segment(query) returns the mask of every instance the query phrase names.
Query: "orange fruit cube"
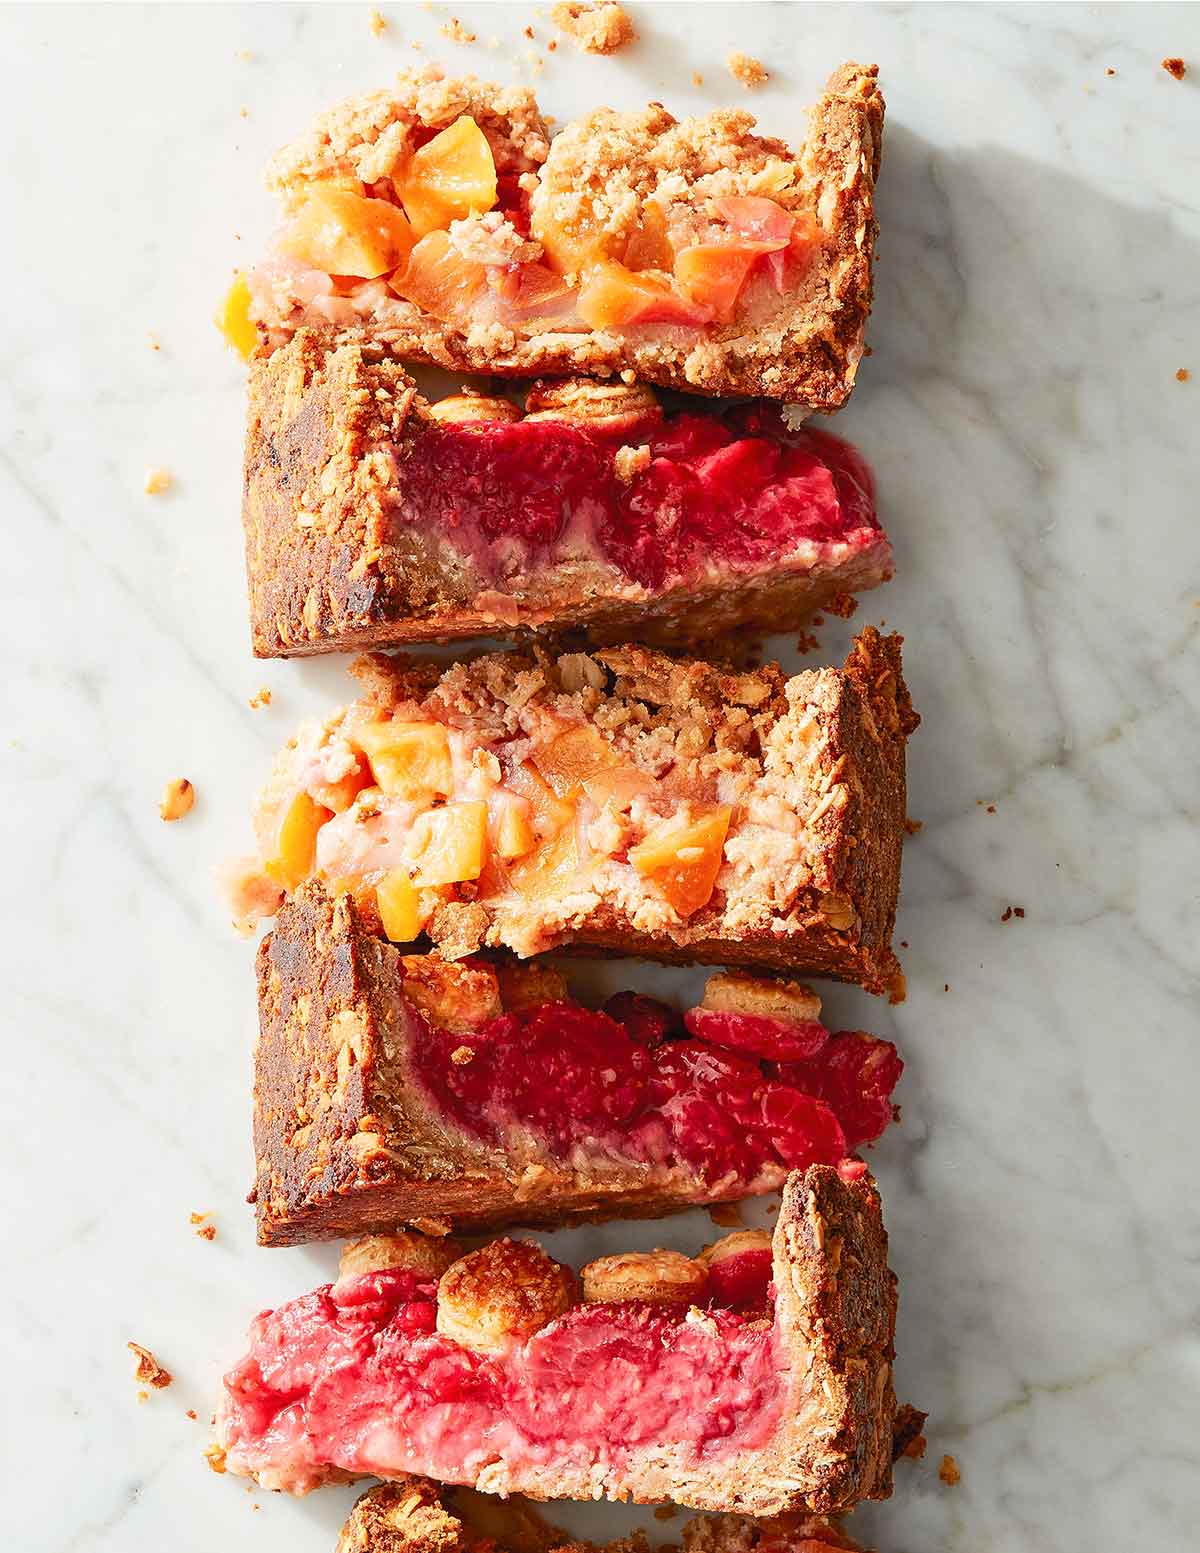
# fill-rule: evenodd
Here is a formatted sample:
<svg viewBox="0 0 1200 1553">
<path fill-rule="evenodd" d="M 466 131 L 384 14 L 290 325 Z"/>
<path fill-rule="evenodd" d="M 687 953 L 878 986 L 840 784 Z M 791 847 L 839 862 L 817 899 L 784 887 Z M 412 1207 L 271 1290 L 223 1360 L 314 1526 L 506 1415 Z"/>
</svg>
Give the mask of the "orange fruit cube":
<svg viewBox="0 0 1200 1553">
<path fill-rule="evenodd" d="M 461 882 L 478 878 L 484 866 L 487 854 L 487 804 L 482 799 L 448 804 L 425 812 L 417 817 L 410 834 L 410 844 L 415 863 L 412 883 L 421 888 Z"/>
<path fill-rule="evenodd" d="M 382 721 L 363 724 L 356 729 L 354 737 L 368 757 L 375 780 L 384 793 L 412 800 L 449 795 L 453 790 L 453 770 L 446 728 L 437 722 Z"/>
<path fill-rule="evenodd" d="M 492 818 L 492 844 L 499 856 L 507 860 L 525 856 L 536 844 L 532 807 L 528 800 L 501 788 L 494 796 L 495 808 Z"/>
<path fill-rule="evenodd" d="M 765 250 L 778 250 L 788 247 L 797 218 L 773 200 L 760 196 L 725 196 L 714 201 L 714 211 L 740 238 L 764 245 Z"/>
<path fill-rule="evenodd" d="M 384 933 L 391 942 L 407 943 L 418 937 L 423 926 L 423 918 L 420 907 L 419 891 L 406 872 L 400 869 L 392 869 L 385 874 L 376 887 L 376 900 Z"/>
<path fill-rule="evenodd" d="M 653 777 L 632 767 L 620 765 L 595 773 L 583 781 L 583 790 L 587 797 L 601 809 L 610 801 L 622 807 L 628 805 L 637 796 L 647 796 L 655 791 L 658 785 Z"/>
<path fill-rule="evenodd" d="M 670 272 L 674 265 L 675 252 L 661 206 L 650 201 L 643 208 L 641 222 L 627 242 L 623 263 L 631 270 L 636 271 L 651 269 Z"/>
<path fill-rule="evenodd" d="M 576 792 L 585 779 L 604 769 L 616 766 L 620 762 L 608 742 L 589 725 L 583 724 L 568 730 L 533 752 L 533 760 L 540 774 L 548 783 L 558 797 L 562 798 Z"/>
<path fill-rule="evenodd" d="M 513 868 L 510 873 L 510 884 L 528 899 L 534 900 L 561 893 L 582 883 L 578 846 L 574 828 L 565 829 L 541 845 Z"/>
<path fill-rule="evenodd" d="M 229 288 L 215 318 L 215 322 L 228 345 L 236 351 L 244 360 L 248 360 L 258 343 L 257 330 L 249 315 L 251 296 L 245 271 L 238 273 Z"/>
<path fill-rule="evenodd" d="M 635 272 L 614 261 L 603 261 L 593 266 L 586 275 L 578 301 L 579 316 L 592 328 L 602 329 L 657 322 L 700 327 L 712 321 L 712 309 L 684 296 L 672 286 L 670 277 L 653 270 Z"/>
<path fill-rule="evenodd" d="M 455 249 L 445 231 L 434 231 L 422 238 L 411 251 L 406 268 L 392 277 L 389 283 L 396 293 L 444 322 L 455 322 L 467 319 L 487 289 L 487 272 L 485 266 L 466 259 Z"/>
<path fill-rule="evenodd" d="M 511 771 L 504 785 L 529 801 L 532 810 L 535 833 L 542 839 L 555 835 L 574 820 L 575 806 L 561 800 L 542 778 L 534 766 L 527 762 Z"/>
<path fill-rule="evenodd" d="M 693 301 L 710 309 L 718 319 L 725 320 L 730 316 L 751 269 L 763 252 L 771 251 L 760 245 L 745 243 L 699 244 L 681 251 L 675 259 L 674 274 L 682 292 Z"/>
<path fill-rule="evenodd" d="M 288 892 L 293 892 L 314 870 L 317 835 L 322 825 L 332 817 L 332 811 L 316 803 L 307 791 L 301 791 L 293 798 L 282 819 L 277 838 L 275 856 L 264 863 L 264 870 L 270 878 Z"/>
<path fill-rule="evenodd" d="M 326 273 L 370 280 L 395 269 L 406 261 L 415 241 L 412 228 L 401 209 L 387 201 L 363 197 L 340 187 L 315 185 L 281 237 L 279 247 L 285 255 Z"/>
<path fill-rule="evenodd" d="M 686 918 L 706 904 L 712 894 L 723 857 L 723 848 L 732 812 L 729 806 L 692 805 L 690 815 L 676 816 L 662 821 L 636 846 L 629 851 L 629 860 L 639 874 L 653 882 L 680 917 Z"/>
<path fill-rule="evenodd" d="M 414 153 L 398 176 L 393 173 L 393 181 L 415 233 L 419 236 L 448 227 L 450 222 L 476 212 L 483 213 L 492 209 L 497 199 L 496 169 L 490 145 L 474 119 L 464 114 Z"/>
</svg>

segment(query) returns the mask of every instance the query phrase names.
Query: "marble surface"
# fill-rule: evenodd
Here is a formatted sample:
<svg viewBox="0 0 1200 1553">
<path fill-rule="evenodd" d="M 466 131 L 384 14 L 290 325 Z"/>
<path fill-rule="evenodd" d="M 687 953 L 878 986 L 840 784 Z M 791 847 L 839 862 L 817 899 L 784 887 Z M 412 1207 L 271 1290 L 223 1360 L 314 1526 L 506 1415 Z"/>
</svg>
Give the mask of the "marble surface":
<svg viewBox="0 0 1200 1553">
<path fill-rule="evenodd" d="M 903 628 L 922 728 L 911 747 L 911 811 L 925 826 L 907 849 L 900 927 L 910 995 L 899 1009 L 829 988 L 832 1021 L 868 1025 L 901 1043 L 903 1122 L 875 1152 L 901 1285 L 898 1389 L 931 1411 L 927 1461 L 900 1468 L 892 1502 L 860 1511 L 854 1526 L 883 1553 L 1183 1551 L 1200 1524 L 1196 1176 L 1200 530 L 1196 523 L 1200 389 L 1200 8 L 1178 6 L 634 6 L 642 43 L 611 61 L 545 53 L 544 11 L 464 4 L 452 8 L 481 38 L 469 49 L 438 37 L 451 7 L 382 7 L 390 30 L 373 37 L 364 7 L 6 7 L 0 14 L 6 228 L 0 396 L 6 730 L 1 808 L 12 875 L 4 938 L 8 1069 L 0 1099 L 7 1254 L 0 1318 L 6 1384 L 4 1546 L 26 1553 L 330 1549 L 352 1490 L 291 1502 L 209 1474 L 201 1457 L 217 1381 L 253 1311 L 325 1276 L 329 1250 L 257 1251 L 246 1204 L 253 946 L 232 935 L 210 871 L 247 842 L 246 799 L 293 722 L 341 695 L 342 664 L 256 665 L 248 654 L 238 518 L 241 373 L 209 323 L 229 269 L 257 250 L 273 218 L 257 177 L 266 154 L 331 98 L 384 82 L 415 54 L 509 79 L 535 76 L 546 109 L 562 118 L 595 101 L 695 109 L 743 98 L 721 64 L 733 45 L 765 59 L 775 74 L 749 101 L 768 130 L 789 134 L 829 68 L 850 55 L 881 61 L 889 104 L 874 354 L 839 425 L 875 462 L 900 574 L 858 617 Z M 588 1247 L 697 1243 L 712 1226 L 700 1215 L 668 1226 L 595 1231 Z M 139 1406 L 126 1340 L 152 1346 L 178 1380 Z M 161 785 L 179 773 L 196 783 L 197 808 L 177 827 L 158 820 Z M 631 1511 L 589 1508 L 563 1517 L 593 1530 L 628 1525 Z M 688 977 L 634 966 L 635 985 L 674 990 Z M 166 496 L 141 493 L 147 464 L 173 472 Z M 196 1238 L 189 1211 L 212 1211 L 216 1241 Z M 1194 61 L 1183 83 L 1159 68 L 1169 53 Z M 959 1487 L 937 1480 L 944 1451 L 961 1463 Z M 830 625 L 821 651 L 839 655 L 848 630 Z M 247 708 L 260 684 L 274 691 L 269 710 Z"/>
</svg>

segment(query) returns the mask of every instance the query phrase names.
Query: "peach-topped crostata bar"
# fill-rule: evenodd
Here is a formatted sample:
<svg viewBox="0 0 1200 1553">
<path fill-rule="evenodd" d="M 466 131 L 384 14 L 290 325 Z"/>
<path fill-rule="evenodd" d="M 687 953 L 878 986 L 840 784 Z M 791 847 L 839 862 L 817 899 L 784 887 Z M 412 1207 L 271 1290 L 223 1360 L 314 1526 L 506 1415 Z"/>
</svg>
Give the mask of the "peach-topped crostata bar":
<svg viewBox="0 0 1200 1553">
<path fill-rule="evenodd" d="M 420 1478 L 406 1477 L 371 1488 L 357 1500 L 339 1540 L 335 1553 L 651 1553 L 651 1545 L 642 1532 L 601 1545 L 577 1539 L 553 1525 L 522 1498 L 502 1500 L 463 1488 L 448 1488 Z M 671 1547 L 679 1553 L 864 1553 L 834 1520 L 801 1512 L 793 1515 L 756 1520 L 732 1516 L 701 1516 L 685 1521 Z"/>
<path fill-rule="evenodd" d="M 549 1224 L 667 1212 L 694 1204 L 736 1200 L 779 1189 L 790 1171 L 816 1163 L 839 1164 L 890 1125 L 902 1064 L 893 1045 L 858 1031 L 830 1032 L 820 1020 L 820 999 L 801 983 L 730 972 L 711 977 L 700 1005 L 683 1013 L 633 991 L 620 993 L 595 1010 L 572 999 L 560 971 L 544 963 L 406 954 L 380 938 L 352 895 L 331 896 L 311 882 L 284 906 L 259 951 L 260 1033 L 255 1055 L 255 1198 L 260 1244 L 279 1245 L 380 1232 L 411 1222 L 472 1231 L 504 1223 Z"/>
<path fill-rule="evenodd" d="M 853 448 L 823 431 L 787 429 L 777 407 L 760 401 L 720 413 L 706 401 L 669 413 L 649 386 L 573 378 L 534 384 L 524 413 L 507 398 L 464 392 L 431 404 L 420 398 L 402 365 L 381 347 L 303 330 L 272 356 L 251 363 L 245 467 L 244 520 L 254 648 L 259 656 L 280 656 L 534 630 L 585 631 L 591 639 L 700 640 L 749 623 L 779 632 L 797 626 L 836 598 L 875 586 L 891 575 L 891 549 L 875 514 L 871 471 Z"/>
<path fill-rule="evenodd" d="M 901 673 L 901 639 L 868 629 L 856 640 L 844 667 L 805 671 L 789 679 L 776 664 L 739 672 L 634 646 L 555 656 L 544 650 L 492 654 L 450 666 L 406 657 L 367 656 L 355 665 L 364 693 L 324 723 L 307 726 L 283 750 L 256 809 L 259 855 L 234 879 L 235 913 L 244 920 L 270 914 L 307 879 L 319 876 L 334 893 L 352 893 L 396 944 L 427 937 L 450 959 L 484 948 L 508 948 L 523 957 L 568 944 L 681 960 L 750 964 L 835 976 L 897 993 L 899 972 L 891 947 L 905 813 L 905 740 L 917 723 Z"/>
<path fill-rule="evenodd" d="M 416 1474 L 493 1493 L 548 1498 L 671 1500 L 695 1508 L 766 1516 L 801 1510 L 835 1514 L 890 1492 L 895 1401 L 891 1374 L 896 1298 L 877 1192 L 862 1163 L 814 1167 L 788 1178 L 773 1238 L 742 1232 L 692 1258 L 671 1250 L 603 1256 L 576 1274 L 531 1242 L 500 1239 L 465 1254 L 452 1241 L 408 1233 L 350 1243 L 337 1281 L 256 1317 L 247 1350 L 227 1375 L 216 1427 L 227 1468 L 273 1489 L 303 1494 L 327 1481 Z"/>
<path fill-rule="evenodd" d="M 267 180 L 283 204 L 284 224 L 269 257 L 236 282 L 223 311 L 226 334 L 244 351 L 275 348 L 302 326 L 362 331 L 401 357 L 470 372 L 524 376 L 632 374 L 647 382 L 708 394 L 769 396 L 821 411 L 837 410 L 849 396 L 863 351 L 876 227 L 873 204 L 884 116 L 876 67 L 846 64 L 830 78 L 799 149 L 755 134 L 753 116 L 729 109 L 677 122 L 659 103 L 630 114 L 599 108 L 551 137 L 530 91 L 444 78 L 433 68 L 402 74 L 393 88 L 350 99 L 319 117 L 307 135 L 277 153 Z"/>
</svg>

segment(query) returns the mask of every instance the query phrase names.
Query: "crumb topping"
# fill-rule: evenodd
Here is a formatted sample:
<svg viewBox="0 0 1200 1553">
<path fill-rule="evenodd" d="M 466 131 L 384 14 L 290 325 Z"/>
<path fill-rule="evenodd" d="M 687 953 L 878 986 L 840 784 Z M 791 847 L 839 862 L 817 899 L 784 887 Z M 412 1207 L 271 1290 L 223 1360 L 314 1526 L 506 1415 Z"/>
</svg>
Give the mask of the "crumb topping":
<svg viewBox="0 0 1200 1553">
<path fill-rule="evenodd" d="M 563 0 L 550 11 L 553 23 L 569 35 L 579 48 L 585 52 L 608 55 L 636 40 L 634 26 L 627 12 L 614 0 Z"/>
<path fill-rule="evenodd" d="M 746 88 L 753 89 L 765 83 L 769 78 L 769 73 L 761 61 L 740 51 L 735 51 L 728 56 L 727 64 L 730 74 Z"/>
</svg>

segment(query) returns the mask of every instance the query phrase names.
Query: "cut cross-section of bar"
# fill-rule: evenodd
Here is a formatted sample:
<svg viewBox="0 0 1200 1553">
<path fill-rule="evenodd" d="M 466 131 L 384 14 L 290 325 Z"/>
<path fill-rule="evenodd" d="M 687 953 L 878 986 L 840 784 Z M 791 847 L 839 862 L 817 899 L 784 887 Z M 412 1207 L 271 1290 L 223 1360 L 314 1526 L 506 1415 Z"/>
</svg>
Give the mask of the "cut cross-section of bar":
<svg viewBox="0 0 1200 1553">
<path fill-rule="evenodd" d="M 574 1275 L 529 1242 L 499 1240 L 460 1257 L 456 1247 L 407 1235 L 354 1246 L 339 1281 L 256 1317 L 245 1354 L 227 1375 L 217 1429 L 228 1469 L 275 1489 L 301 1494 L 334 1477 L 423 1475 L 507 1496 L 672 1500 L 699 1509 L 769 1515 L 799 1510 L 833 1514 L 890 1492 L 895 1401 L 890 1375 L 896 1299 L 877 1193 L 861 1163 L 813 1167 L 786 1182 L 769 1265 L 740 1286 L 736 1307 L 712 1286 L 706 1262 L 663 1251 L 603 1259 L 582 1270 L 582 1302 Z"/>
<path fill-rule="evenodd" d="M 711 978 L 701 1006 L 683 1015 L 650 998 L 622 992 L 596 1011 L 571 1000 L 559 972 L 545 966 L 404 955 L 370 928 L 351 895 L 332 899 L 315 883 L 283 907 L 259 954 L 260 1033 L 255 1064 L 256 1207 L 260 1243 L 278 1245 L 388 1231 L 404 1224 L 438 1222 L 460 1229 L 658 1214 L 694 1204 L 736 1200 L 779 1188 L 790 1171 L 814 1163 L 836 1164 L 880 1135 L 895 1115 L 892 1094 L 903 1068 L 893 1045 L 860 1032 L 826 1030 L 815 994 L 796 983 L 726 973 Z"/>
<path fill-rule="evenodd" d="M 889 578 L 891 549 L 875 515 L 871 472 L 853 448 L 821 431 L 789 431 L 773 405 L 666 413 L 648 388 L 570 380 L 532 390 L 527 417 L 506 400 L 464 394 L 431 406 L 418 396 L 402 365 L 377 346 L 325 337 L 306 329 L 270 358 L 251 364 L 245 468 L 244 519 L 254 649 L 259 656 L 283 656 L 544 629 L 587 633 L 593 640 L 711 640 L 746 624 L 777 632 L 800 626 L 814 611 Z"/>
</svg>

